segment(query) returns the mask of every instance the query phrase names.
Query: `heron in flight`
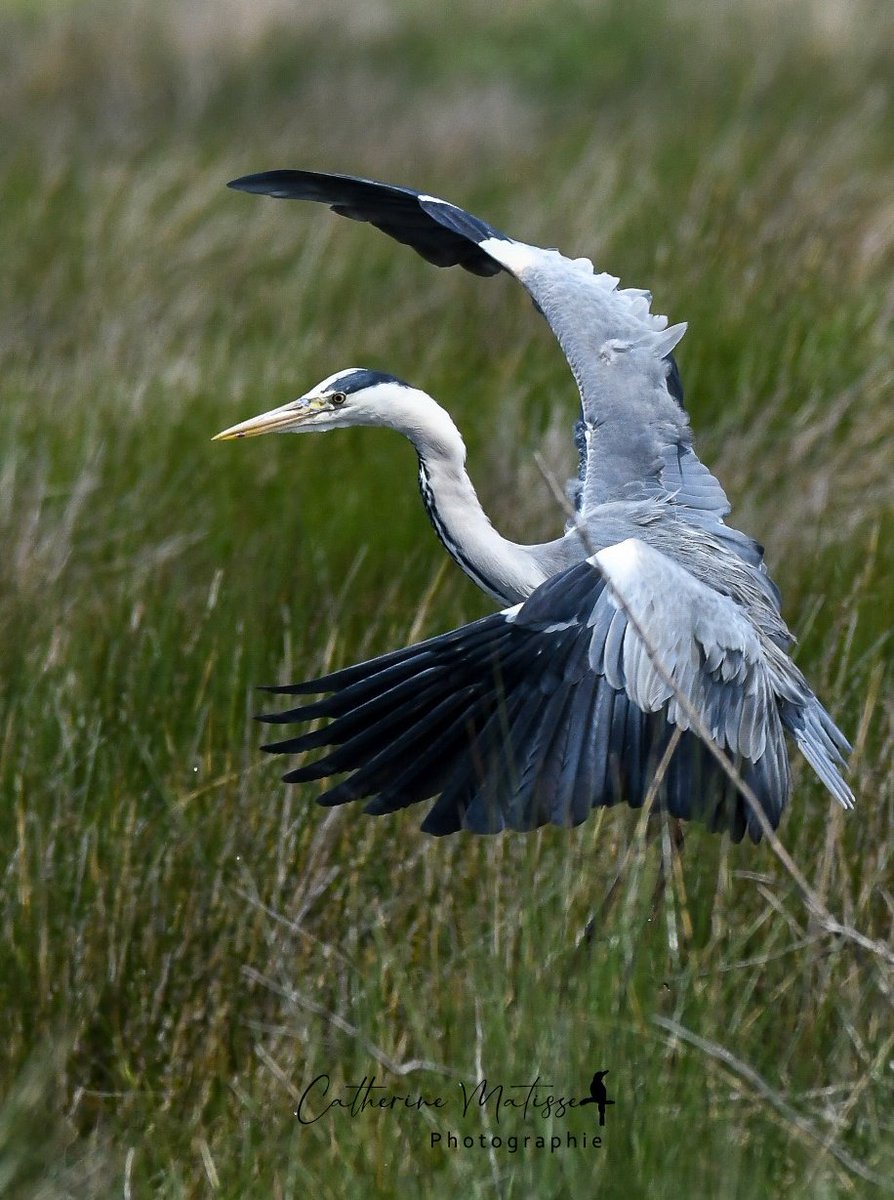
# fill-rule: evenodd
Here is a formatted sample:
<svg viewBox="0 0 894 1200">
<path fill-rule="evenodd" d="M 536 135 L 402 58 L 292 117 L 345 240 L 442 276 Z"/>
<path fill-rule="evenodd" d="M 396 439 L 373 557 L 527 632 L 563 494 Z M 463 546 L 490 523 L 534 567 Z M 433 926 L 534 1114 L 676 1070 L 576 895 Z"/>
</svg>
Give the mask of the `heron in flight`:
<svg viewBox="0 0 894 1200">
<path fill-rule="evenodd" d="M 623 802 L 701 821 L 737 840 L 762 836 L 753 807 L 703 739 L 708 736 L 751 791 L 772 827 L 777 826 L 791 790 L 787 732 L 833 797 L 849 809 L 854 796 L 841 775 L 850 746 L 789 656 L 792 641 L 759 544 L 724 521 L 731 508 L 719 482 L 696 456 L 673 351 L 687 328 L 651 312 L 651 296 L 593 268 L 592 262 L 520 242 L 449 202 L 404 187 L 343 175 L 283 169 L 244 177 L 228 185 L 242 191 L 325 203 L 340 215 L 372 224 L 439 267 L 458 265 L 482 277 L 508 272 L 525 288 L 565 352 L 582 404 L 574 432 L 580 471 L 568 490 L 575 511 L 562 536 L 540 545 L 515 544 L 493 529 L 467 473 L 464 439 L 446 410 L 424 391 L 382 372 L 354 367 L 331 375 L 298 399 L 224 430 L 218 439 L 245 438 L 269 432 L 318 432 L 358 425 L 390 427 L 409 439 L 417 451 L 421 497 L 439 539 L 464 572 L 502 606 L 500 611 L 454 630 L 313 680 L 270 689 L 283 694 L 324 697 L 261 719 L 278 725 L 329 719 L 325 725 L 264 747 L 275 754 L 327 749 L 323 756 L 284 775 L 288 783 L 346 775 L 319 799 L 326 806 L 366 798 L 365 812 L 383 814 L 434 798 L 421 829 L 440 836 L 462 829 L 480 833 L 581 824 L 593 808 Z"/>
</svg>

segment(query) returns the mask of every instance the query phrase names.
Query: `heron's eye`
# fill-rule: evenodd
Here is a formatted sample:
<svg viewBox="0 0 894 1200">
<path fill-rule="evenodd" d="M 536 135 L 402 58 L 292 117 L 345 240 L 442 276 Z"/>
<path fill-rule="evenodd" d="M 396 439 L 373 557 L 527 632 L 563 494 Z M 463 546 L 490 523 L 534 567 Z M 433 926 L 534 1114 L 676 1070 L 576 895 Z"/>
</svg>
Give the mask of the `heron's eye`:
<svg viewBox="0 0 894 1200">
<path fill-rule="evenodd" d="M 338 407 L 342 406 L 346 400 L 346 394 L 342 392 L 336 392 L 331 395 L 330 399 L 333 406 Z"/>
</svg>

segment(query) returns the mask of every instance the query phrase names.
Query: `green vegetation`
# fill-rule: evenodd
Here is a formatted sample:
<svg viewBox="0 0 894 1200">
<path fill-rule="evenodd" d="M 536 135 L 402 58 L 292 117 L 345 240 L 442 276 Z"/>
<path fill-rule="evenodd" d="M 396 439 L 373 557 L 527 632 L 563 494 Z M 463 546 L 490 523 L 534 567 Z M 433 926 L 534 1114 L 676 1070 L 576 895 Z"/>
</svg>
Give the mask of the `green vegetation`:
<svg viewBox="0 0 894 1200">
<path fill-rule="evenodd" d="M 1 14 L 0 263 L 0 545 L 0 1195 L 18 1197 L 581 1196 L 805 1197 L 874 1194 L 894 1175 L 894 973 L 883 953 L 894 919 L 891 659 L 894 339 L 894 23 L 882 0 L 794 0 L 784 5 L 677 2 L 351 3 L 113 3 L 21 0 Z M 699 448 L 732 495 L 737 524 L 763 538 L 807 674 L 855 745 L 852 779 L 860 807 L 845 817 L 801 763 L 780 838 L 834 916 L 869 942 L 828 932 L 770 847 L 729 846 L 692 827 L 681 865 L 652 911 L 661 850 L 627 810 L 597 814 L 581 830 L 486 840 L 424 840 L 416 810 L 380 820 L 314 806 L 315 788 L 286 789 L 258 750 L 255 684 L 301 677 L 480 615 L 488 604 L 443 558 L 415 495 L 412 450 L 384 431 L 211 446 L 213 433 L 352 363 L 392 370 L 441 397 L 463 426 L 484 503 L 508 533 L 528 539 L 562 523 L 532 458 L 538 449 L 563 473 L 575 396 L 560 353 L 512 283 L 438 272 L 375 233 L 313 210 L 226 192 L 229 177 L 287 165 L 347 170 L 429 187 L 517 234 L 583 254 L 655 294 L 657 310 L 691 323 L 679 355 Z M 539 1078 L 581 1097 L 595 1068 L 609 1067 L 610 1108 L 601 1150 L 430 1149 L 430 1132 L 589 1134 L 595 1119 L 461 1115 L 458 1081 L 515 1084 Z M 302 1128 L 293 1115 L 302 1088 L 324 1071 L 336 1090 L 373 1074 L 395 1094 L 450 1096 L 449 1114 L 339 1113 Z M 445 1068 L 391 1073 L 416 1059 Z"/>
</svg>

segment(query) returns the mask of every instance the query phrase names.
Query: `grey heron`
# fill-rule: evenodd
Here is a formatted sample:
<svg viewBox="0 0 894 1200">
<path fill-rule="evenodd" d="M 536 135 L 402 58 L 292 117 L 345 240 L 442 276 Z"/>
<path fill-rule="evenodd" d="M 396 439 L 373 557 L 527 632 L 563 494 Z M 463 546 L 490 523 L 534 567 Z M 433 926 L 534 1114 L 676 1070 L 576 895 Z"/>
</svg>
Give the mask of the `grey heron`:
<svg viewBox="0 0 894 1200">
<path fill-rule="evenodd" d="M 648 803 L 679 818 L 696 818 L 736 839 L 762 836 L 757 816 L 700 736 L 706 732 L 749 787 L 774 829 L 792 791 L 786 732 L 837 802 L 850 809 L 854 796 L 841 775 L 850 746 L 789 656 L 792 643 L 759 543 L 725 523 L 730 506 L 722 486 L 696 456 L 673 351 L 687 328 L 651 312 L 652 295 L 595 270 L 591 262 L 515 240 L 453 204 L 411 189 L 345 175 L 285 170 L 246 176 L 228 185 L 241 191 L 323 202 L 343 216 L 371 223 L 438 266 L 458 265 L 482 277 L 506 271 L 523 285 L 565 353 L 580 395 L 580 416 L 574 430 L 580 473 L 568 490 L 576 511 L 561 536 L 539 546 L 514 544 L 492 528 L 467 473 L 464 440 L 447 411 L 426 393 L 382 372 L 353 368 L 332 374 L 300 398 L 222 431 L 218 439 L 245 438 L 268 432 L 316 432 L 358 425 L 387 426 L 409 438 L 417 452 L 422 499 L 438 537 L 459 566 L 503 608 L 460 628 L 310 681 L 268 689 L 279 694 L 324 697 L 261 719 L 278 725 L 329 719 L 323 727 L 263 747 L 272 753 L 291 754 L 326 748 L 325 756 L 286 773 L 286 782 L 345 777 L 319 798 L 326 806 L 366 798 L 365 811 L 379 815 L 434 798 L 421 828 L 427 832 L 529 830 L 547 823 L 576 826 L 597 806 Z"/>
</svg>

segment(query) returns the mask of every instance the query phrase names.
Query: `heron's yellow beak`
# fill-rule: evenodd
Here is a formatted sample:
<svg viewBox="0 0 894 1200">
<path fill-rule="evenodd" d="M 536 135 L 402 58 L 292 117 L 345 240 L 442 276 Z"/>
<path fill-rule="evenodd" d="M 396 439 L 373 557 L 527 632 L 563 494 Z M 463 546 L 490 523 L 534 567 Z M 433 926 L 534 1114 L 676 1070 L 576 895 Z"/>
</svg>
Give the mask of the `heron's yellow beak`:
<svg viewBox="0 0 894 1200">
<path fill-rule="evenodd" d="M 317 402 L 301 399 L 254 417 L 228 428 L 214 436 L 212 440 L 228 440 L 252 437 L 271 432 L 283 432 L 298 427 L 303 421 L 319 412 L 321 405 Z"/>
</svg>

